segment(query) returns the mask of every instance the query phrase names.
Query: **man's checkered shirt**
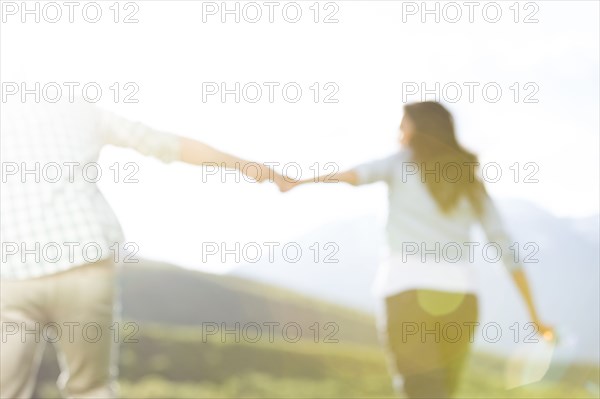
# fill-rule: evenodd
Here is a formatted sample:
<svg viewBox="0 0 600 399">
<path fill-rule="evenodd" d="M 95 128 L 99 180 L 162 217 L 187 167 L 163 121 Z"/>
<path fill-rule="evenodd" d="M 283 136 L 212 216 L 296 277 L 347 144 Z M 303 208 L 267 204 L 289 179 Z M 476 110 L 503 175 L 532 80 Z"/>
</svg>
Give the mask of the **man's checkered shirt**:
<svg viewBox="0 0 600 399">
<path fill-rule="evenodd" d="M 103 259 L 114 255 L 114 246 L 123 244 L 123 234 L 116 216 L 95 183 L 97 161 L 102 147 L 107 144 L 132 148 L 145 155 L 154 156 L 165 162 L 176 161 L 180 155 L 180 142 L 177 136 L 151 129 L 139 123 L 130 121 L 81 100 L 74 103 L 60 103 L 2 104 L 0 127 L 2 174 L 2 186 L 0 191 L 2 256 L 0 279 L 27 279 L 56 273 L 87 263 L 96 257 L 96 250 L 100 247 Z"/>
</svg>

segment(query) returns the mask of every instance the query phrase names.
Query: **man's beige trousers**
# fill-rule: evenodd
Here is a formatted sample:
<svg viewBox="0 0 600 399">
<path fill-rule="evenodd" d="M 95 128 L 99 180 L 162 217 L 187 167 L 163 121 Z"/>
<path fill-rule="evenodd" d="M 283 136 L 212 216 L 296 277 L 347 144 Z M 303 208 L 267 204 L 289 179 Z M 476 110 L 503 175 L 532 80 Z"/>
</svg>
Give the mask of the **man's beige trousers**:
<svg viewBox="0 0 600 399">
<path fill-rule="evenodd" d="M 2 330 L 0 345 L 0 398 L 30 398 L 34 393 L 36 377 L 45 344 L 51 342 L 55 345 L 61 371 L 57 384 L 65 398 L 117 398 L 116 376 L 117 372 L 117 346 L 115 338 L 119 327 L 113 324 L 113 310 L 115 303 L 115 266 L 110 260 L 82 266 L 58 274 L 27 280 L 0 281 L 0 319 Z"/>
</svg>

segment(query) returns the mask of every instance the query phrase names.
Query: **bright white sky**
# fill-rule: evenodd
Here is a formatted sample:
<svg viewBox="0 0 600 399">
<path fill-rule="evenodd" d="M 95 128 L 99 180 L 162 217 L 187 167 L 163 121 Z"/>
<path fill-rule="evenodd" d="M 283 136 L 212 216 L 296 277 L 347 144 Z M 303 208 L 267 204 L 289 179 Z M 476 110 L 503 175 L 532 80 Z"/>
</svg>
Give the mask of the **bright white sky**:
<svg viewBox="0 0 600 399">
<path fill-rule="evenodd" d="M 274 22 L 242 23 L 220 23 L 217 15 L 202 23 L 202 1 L 139 1 L 136 24 L 113 24 L 108 2 L 101 2 L 105 16 L 98 24 L 85 23 L 76 11 L 76 23 L 22 23 L 13 15 L 1 26 L 1 77 L 3 81 L 99 82 L 106 91 L 102 105 L 156 127 L 201 140 L 227 151 L 257 161 L 299 162 L 308 178 L 312 163 L 336 162 L 342 169 L 395 151 L 398 124 L 402 115 L 402 82 L 427 82 L 431 88 L 435 82 L 497 82 L 504 91 L 499 103 L 486 103 L 477 89 L 475 103 L 464 100 L 448 105 L 456 120 L 460 141 L 480 155 L 481 162 L 499 162 L 505 174 L 499 183 L 487 185 L 494 196 L 526 199 L 559 217 L 581 217 L 599 213 L 599 4 L 594 1 L 539 1 L 536 24 L 513 23 L 510 2 L 502 2 L 503 18 L 496 24 L 486 23 L 477 8 L 474 22 L 442 23 L 421 23 L 416 15 L 403 24 L 401 1 L 340 1 L 336 24 L 312 23 L 311 2 L 299 2 L 305 14 L 298 24 L 285 23 L 278 7 Z M 364 214 L 377 214 L 381 221 L 385 216 L 384 188 L 378 185 L 357 189 L 333 185 L 301 188 L 285 196 L 279 194 L 274 186 L 245 183 L 202 183 L 201 169 L 178 164 L 165 166 L 127 150 L 107 149 L 101 158 L 103 163 L 138 161 L 140 185 L 102 183 L 102 187 L 119 216 L 129 240 L 138 242 L 144 255 L 184 264 L 197 264 L 198 245 L 203 241 L 242 241 L 289 240 L 322 225 Z M 275 103 L 221 103 L 214 99 L 202 103 L 202 82 L 229 82 L 298 82 L 304 91 L 301 101 L 292 105 L 283 101 L 277 90 Z M 139 104 L 110 104 L 108 87 L 114 82 L 135 82 L 139 87 Z M 313 103 L 309 88 L 314 82 L 335 82 L 339 87 L 338 104 Z M 534 161 L 539 165 L 538 184 L 513 183 L 509 165 Z M 538 84 L 537 104 L 513 103 L 510 87 L 514 82 Z M 521 10 L 520 19 L 531 10 Z"/>
</svg>

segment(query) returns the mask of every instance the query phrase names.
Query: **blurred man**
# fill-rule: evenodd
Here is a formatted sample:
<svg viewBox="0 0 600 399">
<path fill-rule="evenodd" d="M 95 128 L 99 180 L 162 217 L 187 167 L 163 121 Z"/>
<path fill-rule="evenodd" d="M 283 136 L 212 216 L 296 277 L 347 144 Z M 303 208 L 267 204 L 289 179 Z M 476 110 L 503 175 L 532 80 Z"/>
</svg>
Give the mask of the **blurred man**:
<svg viewBox="0 0 600 399">
<path fill-rule="evenodd" d="M 82 398 L 110 398 L 118 396 L 116 383 L 117 367 L 113 320 L 116 301 L 114 297 L 115 259 L 119 261 L 120 247 L 124 242 L 122 230 L 115 215 L 95 183 L 98 173 L 109 174 L 113 171 L 101 171 L 96 163 L 105 144 L 131 148 L 165 162 L 180 161 L 197 165 L 213 163 L 226 168 L 235 168 L 258 182 L 278 177 L 264 165 L 253 163 L 222 152 L 196 141 L 152 129 L 142 124 L 129 121 L 82 101 L 73 103 L 42 104 L 2 103 L 1 138 L 2 172 L 1 209 L 1 235 L 2 247 L 0 313 L 2 336 L 0 355 L 0 397 L 5 398 L 28 398 L 33 395 L 37 373 L 46 340 L 55 343 L 61 369 L 58 385 L 64 396 Z"/>
</svg>

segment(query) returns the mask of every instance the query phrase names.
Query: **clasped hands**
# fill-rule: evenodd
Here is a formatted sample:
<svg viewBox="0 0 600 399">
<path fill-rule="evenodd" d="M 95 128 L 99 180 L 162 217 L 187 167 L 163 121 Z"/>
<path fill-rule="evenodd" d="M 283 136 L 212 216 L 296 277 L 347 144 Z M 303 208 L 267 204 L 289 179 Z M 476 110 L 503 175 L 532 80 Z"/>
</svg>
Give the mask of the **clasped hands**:
<svg viewBox="0 0 600 399">
<path fill-rule="evenodd" d="M 253 176 L 256 181 L 261 183 L 264 182 L 272 182 L 276 184 L 280 192 L 286 192 L 297 186 L 306 182 L 301 180 L 300 181 L 294 180 L 279 173 L 264 164 L 260 164 L 260 170 L 258 175 Z"/>
</svg>

